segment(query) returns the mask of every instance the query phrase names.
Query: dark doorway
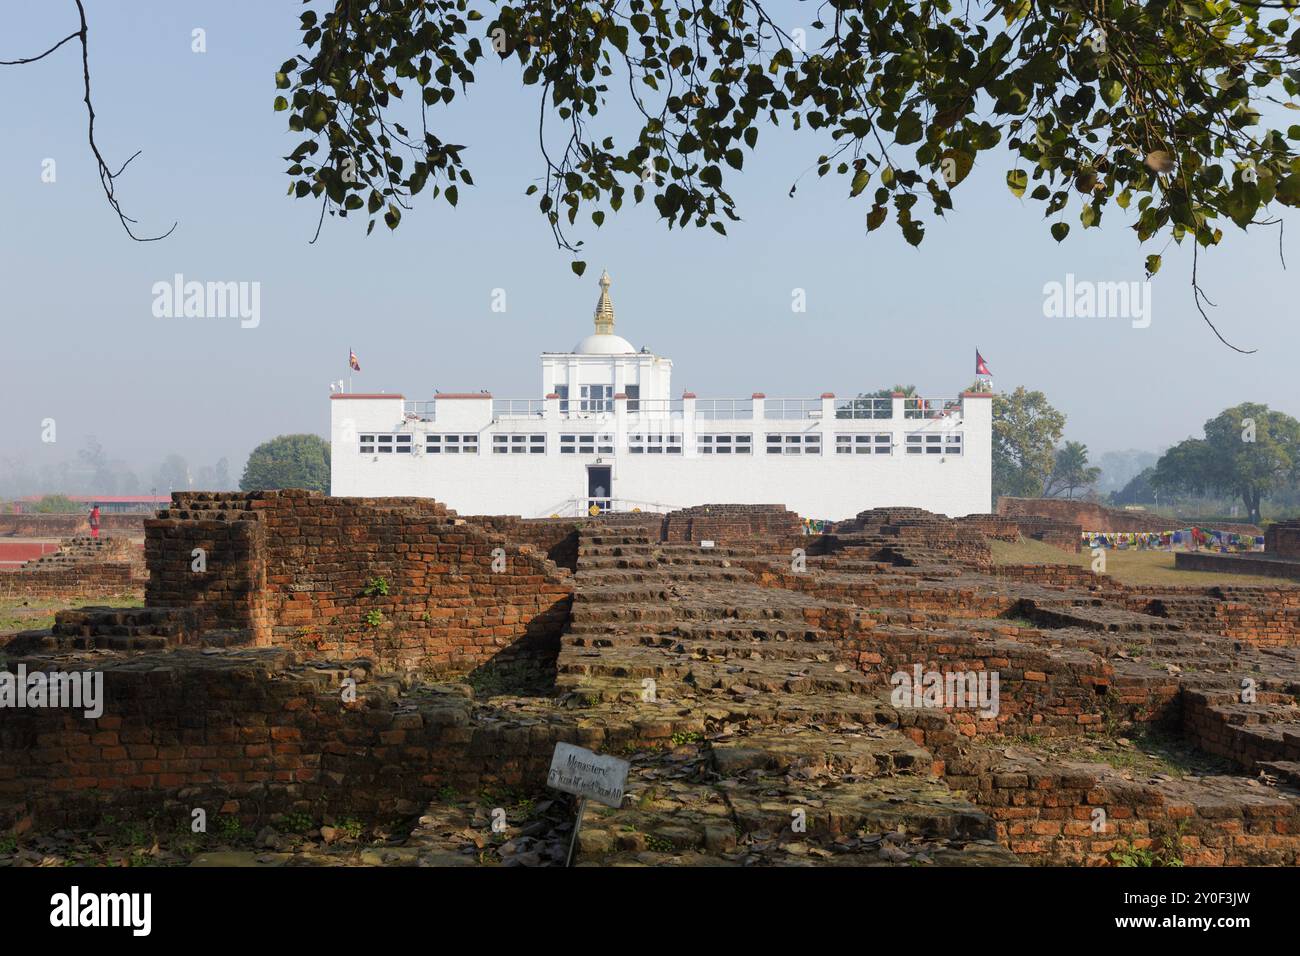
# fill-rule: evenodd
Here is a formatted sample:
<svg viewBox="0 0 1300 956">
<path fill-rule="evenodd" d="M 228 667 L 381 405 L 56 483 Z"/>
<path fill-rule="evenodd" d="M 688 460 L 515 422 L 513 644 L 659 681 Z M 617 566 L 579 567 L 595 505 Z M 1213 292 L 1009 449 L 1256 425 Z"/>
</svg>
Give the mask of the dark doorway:
<svg viewBox="0 0 1300 956">
<path fill-rule="evenodd" d="M 589 512 L 592 507 L 598 508 L 601 513 L 612 509 L 612 468 L 608 466 L 590 466 L 588 470 L 588 506 Z"/>
</svg>

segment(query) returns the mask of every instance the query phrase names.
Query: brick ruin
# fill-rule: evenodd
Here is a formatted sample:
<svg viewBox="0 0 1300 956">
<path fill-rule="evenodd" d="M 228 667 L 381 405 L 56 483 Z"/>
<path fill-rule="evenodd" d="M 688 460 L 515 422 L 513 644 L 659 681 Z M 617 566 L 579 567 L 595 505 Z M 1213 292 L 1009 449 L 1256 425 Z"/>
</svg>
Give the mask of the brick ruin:
<svg viewBox="0 0 1300 956">
<path fill-rule="evenodd" d="M 1265 553 L 1271 554 L 1294 560 L 1300 560 L 1300 520 L 1292 520 L 1270 524 L 1265 531 Z"/>
<path fill-rule="evenodd" d="M 0 729 L 0 827 L 36 832 L 91 825 L 108 811 L 183 817 L 195 806 L 254 827 L 290 814 L 351 815 L 407 821 L 393 859 L 411 863 L 556 862 L 545 821 L 512 823 L 508 842 L 492 842 L 474 793 L 497 786 L 539 793 L 557 740 L 627 757 L 632 765 L 623 808 L 588 807 L 578 854 L 589 863 L 1110 865 L 1135 858 L 1198 865 L 1298 864 L 1300 859 L 1300 586 L 1131 587 L 1073 565 L 994 566 L 988 540 L 1016 533 L 993 515 L 952 520 L 915 509 L 875 509 L 812 536 L 781 506 L 729 506 L 583 520 L 462 517 L 429 500 L 327 498 L 303 492 L 180 495 L 147 526 L 147 607 L 62 611 L 52 629 L 21 634 L 3 649 L 9 668 L 103 672 L 106 706 L 98 720 L 52 709 L 6 711 Z M 995 708 L 906 698 L 919 672 L 999 683 Z"/>
<path fill-rule="evenodd" d="M 1188 526 L 1186 519 L 1164 517 L 1150 512 L 1107 507 L 1093 501 L 1073 499 L 1047 498 L 1022 498 L 1002 496 L 997 501 L 997 515 L 1021 521 L 1028 521 L 1026 527 L 1031 527 L 1034 520 L 1051 522 L 1060 525 L 1076 525 L 1081 531 L 1096 532 L 1158 532 L 1176 530 Z M 1214 525 L 1216 529 L 1242 534 L 1261 535 L 1260 528 L 1252 524 L 1215 521 Z"/>
<path fill-rule="evenodd" d="M 140 548 L 126 537 L 103 537 L 77 536 L 62 541 L 57 550 L 36 557 L 11 571 L 0 573 L 0 597 L 53 598 L 75 595 L 82 598 L 117 597 L 140 591 L 146 578 L 144 558 Z"/>
</svg>

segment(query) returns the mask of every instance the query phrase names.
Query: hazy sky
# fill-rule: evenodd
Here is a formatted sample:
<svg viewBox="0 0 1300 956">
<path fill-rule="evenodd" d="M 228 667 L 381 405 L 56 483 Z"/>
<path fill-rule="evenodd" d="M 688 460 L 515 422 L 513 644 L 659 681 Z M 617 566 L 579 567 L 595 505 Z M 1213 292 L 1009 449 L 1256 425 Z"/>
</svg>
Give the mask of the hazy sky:
<svg viewBox="0 0 1300 956">
<path fill-rule="evenodd" d="M 347 349 L 354 348 L 364 368 L 353 387 L 427 399 L 433 390 L 490 390 L 498 397 L 539 397 L 538 352 L 567 349 L 590 330 L 600 268 L 609 268 L 620 334 L 674 360 L 675 388 L 709 396 L 852 394 L 898 383 L 915 383 L 925 395 L 951 396 L 972 381 L 976 347 L 992 366 L 996 388 L 1040 388 L 1068 417 L 1067 435 L 1093 449 L 1159 448 L 1193 434 L 1221 408 L 1249 399 L 1300 415 L 1296 381 L 1300 328 L 1294 320 L 1300 272 L 1299 222 L 1289 219 L 1292 272 L 1278 262 L 1276 228 L 1245 235 L 1225 220 L 1225 244 L 1201 256 L 1202 284 L 1219 307 L 1212 315 L 1228 339 L 1260 351 L 1244 357 L 1221 346 L 1195 312 L 1190 289 L 1191 248 L 1138 243 L 1124 212 L 1111 206 L 1103 229 L 1083 231 L 1072 206 L 1072 234 L 1059 247 L 1049 236 L 1040 204 L 1014 199 L 1003 182 L 1011 155 L 988 153 L 955 194 L 956 210 L 943 222 L 928 216 L 926 240 L 913 250 L 891 226 L 866 235 L 867 202 L 847 200 L 847 180 L 809 170 L 827 143 L 808 133 L 761 130 L 760 150 L 729 183 L 744 218 L 725 239 L 708 230 L 667 231 L 649 201 L 573 235 L 587 241 L 588 274 L 576 278 L 525 188 L 543 173 L 536 145 L 537 88 L 521 88 L 517 63 L 483 62 L 467 103 L 435 120 L 444 139 L 462 143 L 477 187 L 462 189 L 457 210 L 423 195 L 395 234 L 381 225 L 366 239 L 364 218 L 327 220 L 319 243 L 309 246 L 319 207 L 286 197 L 285 155 L 298 141 L 272 107 L 274 71 L 297 50 L 298 2 L 89 2 L 97 138 L 111 165 L 143 150 L 119 183 L 119 197 L 146 234 L 180 226 L 164 242 L 141 244 L 128 240 L 103 197 L 86 142 L 78 47 L 72 43 L 37 65 L 0 68 L 0 284 L 6 360 L 0 392 L 2 454 L 39 464 L 70 455 L 93 433 L 112 455 L 147 469 L 172 450 L 199 466 L 228 456 L 237 470 L 254 444 L 282 432 L 328 432 L 328 383 L 346 375 Z M 1164 251 L 1164 267 L 1153 283 L 1152 324 L 1139 330 L 1123 319 L 1047 319 L 1042 287 L 1067 275 L 1094 281 L 1140 281 L 1144 254 Z M 153 317 L 151 287 L 178 273 L 189 279 L 261 283 L 261 323 Z M 5 5 L 0 60 L 33 55 L 76 28 L 71 0 Z M 812 4 L 780 3 L 788 29 L 810 22 Z M 59 425 L 56 445 L 39 440 L 45 417 Z M 191 52 L 191 30 L 206 30 L 207 53 Z M 790 310 L 795 288 L 807 290 L 807 313 Z M 495 288 L 506 290 L 508 312 L 490 311 Z M 57 182 L 41 182 L 45 159 L 56 160 Z"/>
</svg>

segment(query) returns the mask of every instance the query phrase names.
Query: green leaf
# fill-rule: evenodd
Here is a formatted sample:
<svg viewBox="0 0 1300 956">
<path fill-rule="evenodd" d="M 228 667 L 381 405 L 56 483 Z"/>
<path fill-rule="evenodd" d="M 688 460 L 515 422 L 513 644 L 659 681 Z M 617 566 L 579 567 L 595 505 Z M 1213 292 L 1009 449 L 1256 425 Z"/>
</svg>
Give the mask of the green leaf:
<svg viewBox="0 0 1300 956">
<path fill-rule="evenodd" d="M 870 170 L 862 169 L 857 172 L 852 181 L 850 196 L 855 197 L 861 193 L 869 183 L 871 178 Z"/>
<path fill-rule="evenodd" d="M 1028 175 L 1026 171 L 1022 170 L 1012 170 L 1007 173 L 1006 180 L 1008 187 L 1015 196 L 1019 197 L 1023 196 L 1028 184 Z"/>
<path fill-rule="evenodd" d="M 939 157 L 940 174 L 946 185 L 950 188 L 962 182 L 968 175 L 973 165 L 973 158 L 969 153 L 955 149 L 946 149 Z"/>
<path fill-rule="evenodd" d="M 1292 206 L 1300 206 L 1300 174 L 1292 174 L 1288 175 L 1278 182 L 1276 189 L 1276 199 L 1285 205 Z"/>
<path fill-rule="evenodd" d="M 1051 234 L 1058 243 L 1065 239 L 1069 232 L 1069 224 L 1064 222 L 1056 222 L 1051 227 Z"/>
<path fill-rule="evenodd" d="M 575 275 L 582 276 L 586 268 L 586 262 L 584 261 L 576 260 L 571 263 L 571 268 Z"/>
<path fill-rule="evenodd" d="M 1145 262 L 1145 269 L 1148 277 L 1155 275 L 1160 269 L 1162 262 L 1162 257 L 1159 255 L 1147 255 Z"/>
<path fill-rule="evenodd" d="M 286 98 L 282 96 L 277 96 L 274 101 L 273 106 L 275 111 L 283 111 L 287 109 L 289 104 Z"/>
</svg>

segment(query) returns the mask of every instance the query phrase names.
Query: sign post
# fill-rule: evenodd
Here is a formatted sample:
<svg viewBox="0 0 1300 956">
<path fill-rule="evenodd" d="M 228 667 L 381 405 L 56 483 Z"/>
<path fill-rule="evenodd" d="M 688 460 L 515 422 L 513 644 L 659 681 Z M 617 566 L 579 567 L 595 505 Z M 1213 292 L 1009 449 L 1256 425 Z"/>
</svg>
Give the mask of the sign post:
<svg viewBox="0 0 1300 956">
<path fill-rule="evenodd" d="M 582 824 L 585 811 L 586 801 L 586 797 L 581 797 L 578 802 L 577 816 L 566 859 L 566 868 L 571 866 L 572 857 L 576 846 L 579 831 Z"/>
<path fill-rule="evenodd" d="M 605 755 L 601 755 L 568 743 L 557 742 L 547 780 L 548 787 L 579 797 L 577 816 L 566 862 L 566 867 L 570 865 L 585 811 L 586 801 L 590 798 L 616 809 L 621 806 L 630 765 L 628 761 Z"/>
</svg>

